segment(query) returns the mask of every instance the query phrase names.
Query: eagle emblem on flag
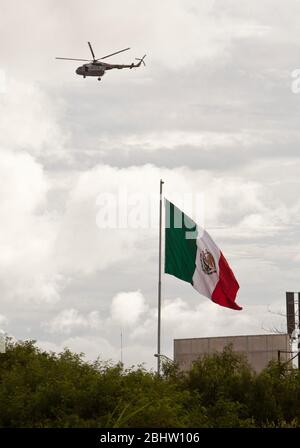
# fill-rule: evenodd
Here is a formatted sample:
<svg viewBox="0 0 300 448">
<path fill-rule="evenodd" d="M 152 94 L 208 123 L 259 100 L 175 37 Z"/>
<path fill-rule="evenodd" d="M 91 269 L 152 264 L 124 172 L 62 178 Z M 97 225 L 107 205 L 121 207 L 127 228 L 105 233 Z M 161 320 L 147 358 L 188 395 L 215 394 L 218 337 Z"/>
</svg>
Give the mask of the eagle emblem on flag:
<svg viewBox="0 0 300 448">
<path fill-rule="evenodd" d="M 200 257 L 201 265 L 202 269 L 205 274 L 210 275 L 217 272 L 216 268 L 216 264 L 213 255 L 207 249 L 200 251 Z"/>
</svg>

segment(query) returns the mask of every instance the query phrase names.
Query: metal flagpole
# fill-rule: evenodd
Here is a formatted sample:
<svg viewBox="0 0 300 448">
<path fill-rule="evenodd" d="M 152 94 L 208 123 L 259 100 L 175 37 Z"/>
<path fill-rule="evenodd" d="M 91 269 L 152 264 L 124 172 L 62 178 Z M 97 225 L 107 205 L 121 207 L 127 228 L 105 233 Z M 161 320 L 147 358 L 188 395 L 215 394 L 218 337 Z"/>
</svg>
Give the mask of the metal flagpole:
<svg viewBox="0 0 300 448">
<path fill-rule="evenodd" d="M 162 256 L 162 191 L 164 182 L 160 179 L 160 191 L 159 214 L 159 264 L 158 287 L 158 324 L 157 347 L 157 375 L 160 376 L 161 364 L 161 309 L 161 288 Z"/>
</svg>

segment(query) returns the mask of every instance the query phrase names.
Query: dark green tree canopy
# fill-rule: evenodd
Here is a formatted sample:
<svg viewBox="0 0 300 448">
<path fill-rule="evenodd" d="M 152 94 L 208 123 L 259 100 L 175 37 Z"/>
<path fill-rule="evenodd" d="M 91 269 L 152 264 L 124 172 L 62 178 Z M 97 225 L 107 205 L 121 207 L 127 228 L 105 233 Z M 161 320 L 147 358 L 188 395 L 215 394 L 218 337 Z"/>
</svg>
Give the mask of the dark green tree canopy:
<svg viewBox="0 0 300 448">
<path fill-rule="evenodd" d="M 83 354 L 76 354 L 66 350 L 59 354 L 44 352 L 37 347 L 34 341 L 16 342 L 8 341 L 6 354 L 0 354 L 0 427 L 157 427 L 295 427 L 300 426 L 300 376 L 299 371 L 277 363 L 272 363 L 258 376 L 252 371 L 243 357 L 236 354 L 228 347 L 221 353 L 203 357 L 195 362 L 190 372 L 182 373 L 175 364 L 168 363 L 163 364 L 163 375 L 158 378 L 155 372 L 147 371 L 141 366 L 126 369 L 120 364 L 114 364 L 98 360 L 93 363 L 85 362 Z"/>
</svg>

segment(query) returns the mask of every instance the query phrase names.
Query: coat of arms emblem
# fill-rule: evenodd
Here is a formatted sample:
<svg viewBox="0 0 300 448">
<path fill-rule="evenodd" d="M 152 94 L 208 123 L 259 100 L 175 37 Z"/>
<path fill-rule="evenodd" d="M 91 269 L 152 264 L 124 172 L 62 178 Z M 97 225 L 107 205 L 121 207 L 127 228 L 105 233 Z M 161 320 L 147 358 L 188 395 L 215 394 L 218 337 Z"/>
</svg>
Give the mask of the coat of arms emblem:
<svg viewBox="0 0 300 448">
<path fill-rule="evenodd" d="M 210 275 L 217 272 L 216 268 L 216 264 L 213 255 L 206 249 L 205 249 L 200 252 L 200 257 L 201 265 L 202 269 L 205 274 Z"/>
</svg>

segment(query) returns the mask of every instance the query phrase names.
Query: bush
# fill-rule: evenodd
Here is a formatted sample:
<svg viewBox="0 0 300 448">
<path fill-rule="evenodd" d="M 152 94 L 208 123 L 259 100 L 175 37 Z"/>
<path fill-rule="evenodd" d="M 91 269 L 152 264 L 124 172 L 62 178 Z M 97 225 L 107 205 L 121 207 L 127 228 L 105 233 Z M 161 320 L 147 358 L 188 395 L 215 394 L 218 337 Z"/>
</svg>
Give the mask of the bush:
<svg viewBox="0 0 300 448">
<path fill-rule="evenodd" d="M 258 376 L 252 371 L 242 356 L 234 354 L 229 346 L 221 353 L 203 357 L 195 362 L 191 370 L 185 374 L 179 371 L 178 367 L 171 364 L 163 364 L 163 374 L 160 378 L 152 371 L 148 372 L 142 367 L 124 369 L 122 365 L 98 361 L 91 363 L 85 362 L 82 354 L 75 354 L 67 350 L 58 354 L 41 351 L 33 341 L 13 343 L 9 340 L 6 353 L 0 355 L 0 427 L 162 427 L 299 427 L 300 417 L 300 377 L 298 371 L 273 362 Z"/>
</svg>

